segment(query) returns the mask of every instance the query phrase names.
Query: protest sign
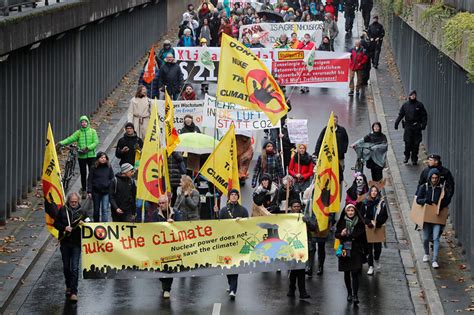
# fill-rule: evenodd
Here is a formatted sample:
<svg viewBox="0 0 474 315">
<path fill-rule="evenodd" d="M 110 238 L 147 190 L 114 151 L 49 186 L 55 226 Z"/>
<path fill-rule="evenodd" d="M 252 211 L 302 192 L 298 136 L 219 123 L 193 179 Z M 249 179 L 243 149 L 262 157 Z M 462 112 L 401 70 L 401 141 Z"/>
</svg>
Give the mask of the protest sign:
<svg viewBox="0 0 474 315">
<path fill-rule="evenodd" d="M 174 47 L 177 62 L 183 73 L 184 80 L 193 83 L 213 82 L 217 82 L 217 76 L 219 68 L 220 51 L 220 47 L 209 47 L 205 48 L 201 47 Z M 263 49 L 250 49 L 254 54 L 264 62 L 267 67 L 271 70 L 274 50 L 265 48 Z M 200 62 L 199 57 L 204 48 L 209 51 L 211 60 L 214 64 L 214 69 L 210 69 Z"/>
<path fill-rule="evenodd" d="M 236 131 L 247 130 L 261 130 L 279 127 L 280 123 L 275 126 L 263 112 L 250 110 L 241 106 L 235 104 L 224 102 L 218 102 L 214 96 L 206 95 L 204 103 L 202 126 L 207 127 L 227 130 L 230 127 L 231 123 L 234 123 Z"/>
<path fill-rule="evenodd" d="M 349 75 L 350 53 L 314 51 L 314 60 L 312 60 L 312 70 L 308 71 L 307 67 L 304 61 L 312 51 L 306 50 L 279 50 L 274 53 L 273 71 L 280 85 L 291 86 L 328 87 L 329 88 L 347 88 Z"/>
<path fill-rule="evenodd" d="M 297 144 L 305 144 L 307 145 L 309 143 L 308 136 L 307 119 L 287 119 L 286 123 L 288 131 L 288 134 L 291 142 Z"/>
<path fill-rule="evenodd" d="M 174 126 L 179 133 L 184 124 L 184 116 L 188 114 L 193 116 L 193 120 L 195 124 L 199 127 L 202 125 L 204 101 L 202 100 L 190 101 L 183 100 L 179 101 L 173 101 L 174 109 Z M 158 108 L 158 113 L 160 121 L 164 123 L 165 115 L 165 100 L 157 100 Z"/>
<path fill-rule="evenodd" d="M 256 217 L 237 221 L 232 220 L 185 221 L 169 223 L 121 223 L 117 222 L 97 223 L 87 223 L 82 226 L 82 265 L 84 278 L 89 279 L 95 278 L 174 277 L 183 277 L 273 271 L 271 270 L 303 269 L 308 256 L 306 227 L 299 214 L 286 214 L 263 217 Z"/>
<path fill-rule="evenodd" d="M 239 39 L 242 40 L 243 36 L 251 37 L 254 34 L 258 34 L 260 39 L 260 43 L 269 48 L 275 43 L 282 34 L 286 34 L 289 39 L 292 33 L 298 33 L 298 38 L 302 38 L 307 33 L 311 35 L 311 40 L 316 43 L 320 43 L 322 36 L 323 23 L 319 21 L 313 22 L 297 22 L 275 23 L 263 23 L 243 25 L 239 28 Z"/>
</svg>

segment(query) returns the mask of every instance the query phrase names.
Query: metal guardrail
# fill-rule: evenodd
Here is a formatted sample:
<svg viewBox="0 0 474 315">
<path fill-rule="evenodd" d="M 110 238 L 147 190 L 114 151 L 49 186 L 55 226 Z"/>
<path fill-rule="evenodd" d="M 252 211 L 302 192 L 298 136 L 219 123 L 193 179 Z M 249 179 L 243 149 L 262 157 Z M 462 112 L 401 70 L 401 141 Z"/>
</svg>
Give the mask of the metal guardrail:
<svg viewBox="0 0 474 315">
<path fill-rule="evenodd" d="M 0 131 L 0 160 L 3 164 L 0 168 L 0 224 L 4 223 L 15 209 L 17 204 L 40 178 L 41 174 L 44 139 L 48 121 L 52 124 L 56 142 L 61 140 L 79 127 L 78 119 L 82 114 L 92 114 L 129 70 L 167 30 L 167 13 L 168 1 L 160 1 L 159 3 L 136 7 L 132 10 L 123 11 L 100 20 L 43 40 L 37 45 L 29 46 L 10 52 L 6 60 L 0 59 Z"/>
<path fill-rule="evenodd" d="M 474 1 L 472 0 L 444 0 L 444 4 L 447 6 L 448 6 L 452 7 L 461 11 L 465 11 L 469 12 L 474 13 Z"/>
</svg>

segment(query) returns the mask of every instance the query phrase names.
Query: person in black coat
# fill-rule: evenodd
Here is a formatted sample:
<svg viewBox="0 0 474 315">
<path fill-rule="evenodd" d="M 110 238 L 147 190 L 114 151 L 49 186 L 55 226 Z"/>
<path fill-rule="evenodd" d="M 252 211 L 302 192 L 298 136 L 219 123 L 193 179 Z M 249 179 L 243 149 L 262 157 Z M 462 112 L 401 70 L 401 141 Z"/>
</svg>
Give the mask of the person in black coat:
<svg viewBox="0 0 474 315">
<path fill-rule="evenodd" d="M 137 136 L 133 123 L 129 122 L 125 126 L 125 132 L 123 137 L 119 139 L 116 149 L 115 156 L 120 160 L 119 164 L 121 165 L 125 163 L 129 163 L 134 167 L 135 163 L 136 150 L 141 150 L 143 147 L 143 140 Z"/>
<path fill-rule="evenodd" d="M 378 67 L 379 62 L 379 58 L 383 41 L 384 35 L 385 37 L 385 32 L 383 26 L 378 21 L 378 16 L 374 16 L 373 18 L 373 22 L 369 27 L 367 32 L 370 39 L 371 43 L 373 43 L 373 53 L 371 56 L 372 64 L 375 69 L 379 68 Z"/>
<path fill-rule="evenodd" d="M 93 214 L 94 222 L 108 222 L 109 198 L 109 189 L 111 182 L 114 177 L 114 173 L 112 168 L 110 165 L 108 155 L 104 152 L 97 152 L 96 161 L 94 165 L 90 170 L 87 183 L 87 192 L 89 196 L 93 200 L 94 212 Z"/>
<path fill-rule="evenodd" d="M 240 195 L 239 191 L 235 189 L 230 189 L 228 196 L 228 202 L 226 206 L 219 210 L 219 219 L 234 219 L 239 220 L 243 218 L 249 217 L 249 213 L 247 209 L 239 204 Z M 236 295 L 238 282 L 238 274 L 229 274 L 227 275 L 229 287 L 229 296 L 231 300 L 234 300 Z"/>
<path fill-rule="evenodd" d="M 189 114 L 188 114 L 184 116 L 183 123 L 183 127 L 181 128 L 179 132 L 180 134 L 189 133 L 201 133 L 200 128 L 197 126 L 195 124 L 193 120 L 193 116 Z"/>
<path fill-rule="evenodd" d="M 445 189 L 445 194 L 444 198 L 450 201 L 454 195 L 455 187 L 455 183 L 454 178 L 450 170 L 442 165 L 441 158 L 439 155 L 433 154 L 428 155 L 428 166 L 424 169 L 420 175 L 418 186 L 420 187 L 428 182 L 429 173 L 431 169 L 437 169 L 439 172 L 439 180 L 441 185 L 444 185 Z M 418 195 L 418 191 L 416 194 Z"/>
<path fill-rule="evenodd" d="M 322 41 L 319 47 L 318 48 L 319 51 L 331 51 L 330 40 L 328 36 L 323 36 Z"/>
<path fill-rule="evenodd" d="M 173 100 L 177 100 L 181 92 L 181 90 L 184 81 L 184 77 L 181 68 L 176 62 L 175 64 L 173 55 L 170 52 L 166 57 L 165 62 L 160 69 L 159 76 L 159 87 L 164 91 L 165 85 L 168 93 Z"/>
<path fill-rule="evenodd" d="M 404 129 L 404 134 L 403 139 L 405 143 L 405 149 L 404 154 L 405 156 L 404 163 L 408 163 L 411 155 L 412 164 L 417 166 L 419 146 L 422 140 L 422 131 L 426 128 L 428 120 L 428 115 L 423 104 L 417 100 L 416 90 L 410 92 L 408 101 L 403 104 L 401 108 L 398 116 L 395 122 L 395 130 L 397 130 L 400 122 L 402 122 L 402 126 Z"/>
<path fill-rule="evenodd" d="M 370 20 L 370 16 L 373 6 L 373 0 L 361 0 L 359 10 L 361 11 L 364 22 L 364 28 L 366 31 L 369 27 Z"/>
<path fill-rule="evenodd" d="M 343 172 L 345 168 L 344 158 L 345 160 L 345 155 L 348 149 L 349 141 L 348 135 L 346 129 L 342 126 L 338 124 L 338 116 L 334 114 L 334 121 L 336 128 L 335 132 L 337 141 L 338 150 L 338 154 L 339 162 Z M 327 127 L 324 127 L 321 132 L 316 143 L 315 150 L 313 155 L 316 159 L 319 154 L 324 136 Z"/>
<path fill-rule="evenodd" d="M 134 218 L 136 211 L 136 193 L 137 189 L 135 180 L 133 179 L 134 169 L 132 165 L 127 163 L 121 164 L 121 172 L 114 177 L 109 188 L 109 192 L 112 215 L 113 222 L 134 222 Z"/>
<path fill-rule="evenodd" d="M 345 207 L 345 213 L 341 215 L 337 223 L 335 237 L 340 240 L 341 244 L 336 254 L 338 256 L 339 264 L 338 269 L 340 272 L 344 272 L 344 280 L 348 294 L 347 301 L 356 305 L 359 303 L 358 295 L 359 281 L 363 263 L 365 262 L 364 245 L 365 227 L 363 219 L 354 205 L 350 204 Z"/>
<path fill-rule="evenodd" d="M 184 160 L 180 152 L 174 151 L 168 158 L 168 166 L 169 176 L 172 194 L 171 205 L 174 207 L 177 196 L 177 189 L 181 183 L 181 177 L 186 174 L 186 168 Z"/>
<path fill-rule="evenodd" d="M 387 139 L 386 135 L 382 133 L 382 128 L 380 122 L 374 122 L 372 125 L 372 132 L 364 137 L 364 142 L 369 143 L 373 145 L 384 144 L 382 143 L 387 143 Z M 371 158 L 367 161 L 366 165 L 371 171 L 371 176 L 373 181 L 381 181 L 383 178 L 383 168 L 376 163 Z"/>
<path fill-rule="evenodd" d="M 384 225 L 388 218 L 388 214 L 386 204 L 383 197 L 382 198 L 381 193 L 377 186 L 372 186 L 369 191 L 368 197 L 366 199 L 363 204 L 364 209 L 364 216 L 365 224 L 369 228 L 373 229 L 380 228 Z M 368 258 L 368 262 L 369 268 L 367 274 L 372 276 L 374 273 L 374 266 L 376 270 L 380 270 L 381 266 L 379 262 L 382 250 L 382 243 L 381 242 L 377 243 L 368 243 L 367 246 Z"/>
<path fill-rule="evenodd" d="M 58 237 L 60 244 L 60 249 L 62 257 L 66 288 L 66 295 L 70 300 L 72 302 L 77 302 L 79 271 L 79 264 L 81 253 L 81 230 L 79 227 L 82 222 L 88 222 L 88 217 L 86 211 L 82 209 L 79 203 L 80 197 L 78 193 L 74 192 L 68 194 L 65 205 L 58 210 L 54 223 L 54 227 L 59 231 Z M 57 207 L 53 203 L 52 207 Z"/>
<path fill-rule="evenodd" d="M 345 31 L 348 32 L 352 32 L 354 19 L 355 19 L 355 13 L 358 9 L 358 0 L 344 0 L 344 7 L 345 27 Z"/>
</svg>

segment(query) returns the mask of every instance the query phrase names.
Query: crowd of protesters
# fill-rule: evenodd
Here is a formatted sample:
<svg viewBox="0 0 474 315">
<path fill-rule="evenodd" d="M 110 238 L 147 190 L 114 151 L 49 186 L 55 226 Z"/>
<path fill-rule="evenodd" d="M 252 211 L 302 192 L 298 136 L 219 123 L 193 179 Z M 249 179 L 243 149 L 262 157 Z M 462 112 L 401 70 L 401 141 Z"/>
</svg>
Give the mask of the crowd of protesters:
<svg viewBox="0 0 474 315">
<path fill-rule="evenodd" d="M 357 152 L 357 169 L 351 185 L 341 199 L 342 211 L 338 218 L 332 215 L 328 229 L 321 231 L 312 209 L 315 174 L 315 166 L 321 147 L 326 127 L 319 134 L 313 154 L 308 153 L 307 145 L 291 143 L 286 128 L 286 116 L 281 121 L 281 129 L 267 130 L 254 168 L 251 182 L 253 207 L 248 210 L 239 203 L 240 192 L 234 189 L 229 192 L 226 204 L 219 208 L 219 203 L 211 205 L 214 212 L 211 218 L 226 219 L 239 219 L 251 216 L 282 214 L 286 212 L 301 213 L 307 227 L 309 258 L 305 269 L 291 270 L 288 297 L 294 297 L 298 286 L 300 299 L 310 298 L 305 285 L 305 277 L 313 278 L 313 270 L 319 276 L 323 275 L 326 255 L 326 244 L 333 234 L 341 243 L 336 253 L 347 290 L 347 301 L 355 305 L 359 304 L 358 291 L 363 265 L 368 264 L 367 274 L 371 276 L 381 270 L 382 242 L 368 242 L 366 230 L 382 229 L 388 218 L 388 210 L 383 191 L 388 141 L 379 122 L 373 123 L 370 133 L 349 145 L 349 136 L 335 115 L 336 136 L 339 156 L 340 184 L 344 181 L 345 155 L 349 147 Z M 157 204 L 146 202 L 142 213 L 142 201 L 136 199 L 135 171 L 150 117 L 151 99 L 159 96 L 165 87 L 173 99 L 194 100 L 198 97 L 192 85 L 184 82 L 182 71 L 176 63 L 172 43 L 167 40 L 156 55 L 156 77 L 148 85 L 144 82 L 142 73 L 135 96 L 131 100 L 124 134 L 117 143 L 115 155 L 119 160 L 120 172 L 114 175 L 106 152 L 96 152 L 98 137 L 86 116 L 81 117 L 81 129 L 58 144 L 78 143 L 82 185 L 81 194 L 70 193 L 64 206 L 59 211 L 54 225 L 61 233 L 61 248 L 67 289 L 66 293 L 72 301 L 77 301 L 78 264 L 80 255 L 80 236 L 76 228 L 77 222 L 85 220 L 87 215 L 80 205 L 80 199 L 89 194 L 93 201 L 93 222 L 168 222 L 203 219 L 202 200 L 198 185 L 203 179 L 188 169 L 182 152 L 174 152 L 167 158 L 172 194 L 159 199 Z M 312 49 L 316 45 L 321 51 L 335 51 L 334 40 L 339 34 L 337 23 L 339 11 L 345 15 L 345 32 L 352 32 L 355 11 L 362 10 L 365 30 L 350 52 L 350 74 L 349 95 L 359 94 L 368 82 L 370 67 L 377 68 L 385 30 L 374 15 L 370 24 L 372 0 L 322 1 L 307 1 L 290 0 L 273 6 L 266 0 L 258 10 L 249 3 L 229 5 L 216 1 L 204 2 L 196 9 L 190 4 L 179 25 L 177 46 L 188 47 L 200 45 L 219 46 L 224 33 L 238 38 L 239 26 L 263 22 L 274 22 L 274 16 L 262 12 L 275 12 L 281 17 L 280 22 L 319 21 L 323 22 L 323 35 L 319 43 L 312 42 L 310 33 L 299 37 L 295 32 L 289 37 L 283 34 L 271 47 L 282 49 Z M 421 205 L 442 203 L 442 207 L 448 206 L 454 193 L 454 180 L 450 172 L 441 163 L 441 156 L 429 155 L 428 166 L 421 174 L 416 202 Z M 426 129 L 427 115 L 414 90 L 401 110 L 394 129 L 402 122 L 405 128 L 406 164 L 411 156 L 414 165 L 418 160 L 418 148 L 421 141 L 421 130 Z M 429 242 L 433 241 L 432 267 L 438 268 L 439 239 L 442 228 L 440 224 L 423 224 L 423 235 L 425 250 L 424 261 L 429 262 Z M 186 115 L 181 133 L 201 133 L 190 115 Z M 230 299 L 236 298 L 238 275 L 227 275 Z M 242 42 L 250 48 L 264 47 L 257 36 L 243 37 Z M 163 298 L 170 298 L 173 279 L 162 279 Z M 371 170 L 370 182 L 364 172 L 364 166 Z M 301 88 L 302 93 L 308 92 L 309 88 Z"/>
</svg>

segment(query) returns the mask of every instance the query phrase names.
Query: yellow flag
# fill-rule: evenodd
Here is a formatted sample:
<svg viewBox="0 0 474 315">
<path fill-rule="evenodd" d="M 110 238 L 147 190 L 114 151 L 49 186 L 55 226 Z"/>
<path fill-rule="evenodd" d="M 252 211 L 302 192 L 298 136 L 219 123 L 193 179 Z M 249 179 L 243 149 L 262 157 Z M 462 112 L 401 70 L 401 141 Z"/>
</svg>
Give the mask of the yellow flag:
<svg viewBox="0 0 474 315">
<path fill-rule="evenodd" d="M 171 99 L 168 93 L 165 88 L 165 126 L 166 144 L 167 156 L 170 156 L 180 142 L 178 134 L 174 126 L 174 107 Z"/>
<path fill-rule="evenodd" d="M 211 182 L 224 194 L 226 194 L 232 189 L 236 189 L 240 191 L 240 186 L 238 172 L 236 140 L 234 123 L 232 125 L 221 140 L 214 151 L 209 157 L 199 172 Z"/>
<path fill-rule="evenodd" d="M 277 124 L 281 118 L 287 113 L 288 109 L 284 94 L 276 81 L 263 63 L 247 48 L 239 42 L 226 34 L 222 34 L 222 39 L 219 71 L 218 75 L 217 100 L 241 105 L 248 108 L 264 112 L 273 124 Z"/>
<path fill-rule="evenodd" d="M 153 104 L 145 138 L 139 165 L 137 183 L 137 199 L 140 199 L 152 202 L 157 203 L 160 196 L 166 194 L 164 174 L 164 168 L 166 156 L 161 147 L 160 140 L 159 123 L 156 100 Z"/>
<path fill-rule="evenodd" d="M 54 237 L 58 238 L 58 231 L 54 227 L 54 222 L 57 210 L 64 205 L 64 193 L 62 185 L 59 164 L 55 146 L 55 143 L 50 123 L 48 123 L 48 127 L 46 140 L 42 176 L 43 193 L 45 200 L 45 218 L 47 229 Z M 53 204 L 53 206 L 49 206 L 48 204 Z M 53 207 L 55 203 L 57 207 Z"/>
<path fill-rule="evenodd" d="M 340 207 L 340 193 L 339 170 L 339 164 L 337 142 L 335 131 L 334 114 L 331 113 L 318 156 L 317 168 L 315 182 L 313 200 L 313 212 L 315 213 L 320 231 L 326 230 L 328 226 L 329 213 L 334 213 L 339 211 Z"/>
</svg>

